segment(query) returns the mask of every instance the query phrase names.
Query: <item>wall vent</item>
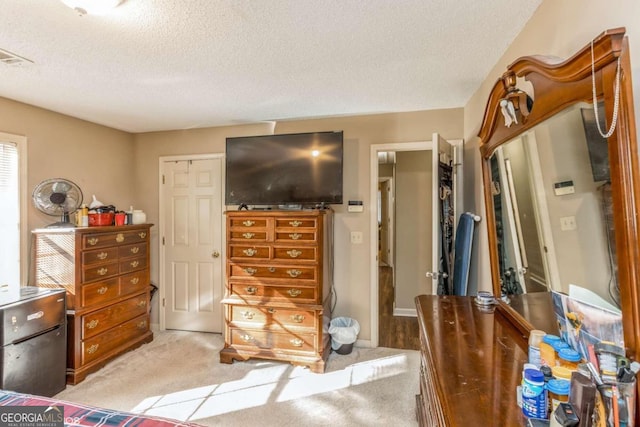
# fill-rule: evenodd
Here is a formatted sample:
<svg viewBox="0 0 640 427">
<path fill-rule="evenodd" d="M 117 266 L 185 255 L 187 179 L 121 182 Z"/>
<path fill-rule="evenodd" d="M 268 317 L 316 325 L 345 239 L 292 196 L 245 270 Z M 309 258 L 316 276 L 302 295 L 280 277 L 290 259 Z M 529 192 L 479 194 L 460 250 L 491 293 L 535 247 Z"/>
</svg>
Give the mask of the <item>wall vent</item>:
<svg viewBox="0 0 640 427">
<path fill-rule="evenodd" d="M 17 66 L 25 64 L 30 64 L 34 62 L 4 49 L 0 49 L 0 62 L 12 66 Z"/>
</svg>

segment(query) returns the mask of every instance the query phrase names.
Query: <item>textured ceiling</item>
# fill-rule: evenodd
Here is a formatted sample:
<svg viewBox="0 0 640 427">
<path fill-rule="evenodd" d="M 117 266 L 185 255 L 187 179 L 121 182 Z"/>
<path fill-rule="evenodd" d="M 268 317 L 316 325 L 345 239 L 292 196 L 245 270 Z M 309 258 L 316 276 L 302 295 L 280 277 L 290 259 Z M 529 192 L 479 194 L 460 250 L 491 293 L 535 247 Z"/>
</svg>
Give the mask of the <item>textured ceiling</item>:
<svg viewBox="0 0 640 427">
<path fill-rule="evenodd" d="M 0 48 L 30 59 L 33 63 L 19 66 L 0 64 L 0 96 L 130 132 L 182 129 L 288 119 L 463 107 L 542 0 L 126 0 L 106 16 L 80 16 L 58 0 L 1 0 L 0 5 Z"/>
</svg>

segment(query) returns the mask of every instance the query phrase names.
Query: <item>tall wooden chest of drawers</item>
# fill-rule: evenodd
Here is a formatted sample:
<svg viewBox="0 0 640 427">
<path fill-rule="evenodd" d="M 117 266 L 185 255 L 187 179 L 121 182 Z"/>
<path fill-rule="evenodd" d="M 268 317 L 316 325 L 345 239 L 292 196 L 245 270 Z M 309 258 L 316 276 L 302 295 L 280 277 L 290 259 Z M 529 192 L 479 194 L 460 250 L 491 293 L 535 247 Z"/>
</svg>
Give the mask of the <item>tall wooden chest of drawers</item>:
<svg viewBox="0 0 640 427">
<path fill-rule="evenodd" d="M 138 225 L 51 229 L 39 229 L 32 232 L 33 238 L 32 285 L 50 288 L 65 288 L 67 292 L 67 322 L 68 326 L 67 367 L 67 383 L 76 384 L 120 354 L 153 339 L 149 323 L 150 294 L 149 249 L 149 237 L 151 224 Z"/>
<path fill-rule="evenodd" d="M 294 211 L 235 211 L 226 213 L 227 259 L 225 305 L 225 345 L 220 354 L 220 361 L 224 363 L 255 358 L 278 360 L 309 367 L 313 372 L 323 372 L 330 349 L 330 338 L 328 332 L 330 317 L 330 293 L 332 285 L 332 237 L 333 231 L 331 210 L 298 210 Z"/>
</svg>

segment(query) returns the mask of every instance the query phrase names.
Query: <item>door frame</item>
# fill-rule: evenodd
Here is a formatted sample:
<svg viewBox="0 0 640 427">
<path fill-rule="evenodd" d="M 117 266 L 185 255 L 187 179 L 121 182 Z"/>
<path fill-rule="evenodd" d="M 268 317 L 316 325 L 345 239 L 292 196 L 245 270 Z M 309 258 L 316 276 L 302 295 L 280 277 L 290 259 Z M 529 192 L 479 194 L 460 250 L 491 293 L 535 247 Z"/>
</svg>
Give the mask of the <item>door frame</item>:
<svg viewBox="0 0 640 427">
<path fill-rule="evenodd" d="M 226 153 L 213 153 L 209 154 L 177 155 L 159 157 L 159 173 L 158 177 L 159 191 L 159 203 L 158 207 L 159 213 L 159 235 L 158 239 L 159 269 L 159 279 L 158 288 L 159 297 L 158 302 L 159 324 L 159 329 L 162 331 L 166 330 L 165 308 L 162 303 L 165 299 L 165 265 L 165 247 L 162 242 L 165 232 L 166 220 L 164 212 L 162 208 L 165 202 L 163 194 L 163 176 L 165 172 L 164 164 L 168 162 L 179 161 L 220 159 L 224 160 Z M 220 229 L 222 245 L 220 249 L 223 268 L 221 268 L 220 287 L 219 291 L 224 295 L 224 276 L 226 261 L 226 254 L 225 221 L 222 219 Z M 225 203 L 224 205 L 225 184 L 225 162 L 221 161 L 221 183 L 220 200 L 223 211 L 219 214 L 224 216 Z M 224 325 L 224 314 L 220 306 L 221 325 Z"/>
<path fill-rule="evenodd" d="M 379 301 L 378 292 L 379 288 L 378 245 L 378 229 L 377 225 L 378 211 L 377 205 L 378 177 L 378 152 L 385 151 L 425 151 L 432 150 L 432 141 L 418 141 L 415 142 L 372 144 L 370 148 L 370 199 L 372 202 L 370 212 L 370 252 L 371 256 L 370 261 L 370 275 L 371 279 L 370 288 L 371 335 L 370 339 L 371 347 L 378 347 L 379 341 Z"/>
<path fill-rule="evenodd" d="M 384 182 L 389 188 L 389 195 L 387 199 L 387 204 L 388 220 L 391 224 L 395 224 L 395 177 L 384 177 L 377 180 L 379 184 Z M 393 226 L 388 227 L 387 238 L 387 245 L 389 249 L 389 260 L 388 265 L 395 268 L 395 248 L 394 243 L 395 235 L 395 231 Z M 376 208 L 377 210 L 377 203 Z"/>
<path fill-rule="evenodd" d="M 370 177 L 369 181 L 370 191 L 369 199 L 371 203 L 369 226 L 370 232 L 370 311 L 371 335 L 370 339 L 371 347 L 376 348 L 379 344 L 379 304 L 378 291 L 379 285 L 378 262 L 377 258 L 378 250 L 377 220 L 378 216 L 377 202 L 378 176 L 378 152 L 385 151 L 418 151 L 433 150 L 433 140 L 424 141 L 374 144 L 370 145 Z M 454 179 L 458 189 L 454 208 L 459 214 L 463 211 L 460 203 L 463 192 L 462 184 L 463 180 L 462 171 L 459 167 L 462 163 L 464 144 L 463 139 L 448 140 L 454 149 Z M 414 309 L 412 316 L 417 316 Z"/>
</svg>

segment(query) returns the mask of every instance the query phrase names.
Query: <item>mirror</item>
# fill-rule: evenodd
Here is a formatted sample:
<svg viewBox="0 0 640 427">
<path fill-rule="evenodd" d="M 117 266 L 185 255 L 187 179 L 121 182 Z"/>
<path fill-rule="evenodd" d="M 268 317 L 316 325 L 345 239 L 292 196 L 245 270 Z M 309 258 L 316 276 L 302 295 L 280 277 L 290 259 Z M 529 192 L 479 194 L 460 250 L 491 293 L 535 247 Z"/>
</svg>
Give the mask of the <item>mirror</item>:
<svg viewBox="0 0 640 427">
<path fill-rule="evenodd" d="M 560 112 L 497 148 L 489 160 L 496 232 L 501 294 L 511 295 L 554 290 L 569 293 L 568 284 L 574 284 L 590 290 L 619 307 L 619 297 L 611 193 L 611 181 L 606 139 L 601 136 L 595 123 L 595 112 L 592 104 L 578 103 Z M 606 129 L 604 105 L 599 105 L 598 114 L 601 129 Z"/>
<path fill-rule="evenodd" d="M 536 327 L 537 309 L 551 301 L 544 295 L 552 290 L 568 293 L 571 284 L 587 288 L 622 309 L 627 356 L 636 359 L 640 349 L 636 337 L 640 331 L 640 323 L 637 279 L 640 272 L 640 246 L 638 236 L 638 215 L 640 211 L 637 146 L 628 44 L 623 27 L 603 33 L 566 61 L 537 56 L 523 57 L 512 63 L 493 87 L 487 105 L 480 134 L 483 176 L 493 289 L 495 295 L 505 295 L 497 307 L 524 336 Z M 596 119 L 605 134 L 614 123 L 613 131 L 606 139 L 600 135 Z M 597 110 L 593 104 L 594 93 L 597 100 Z"/>
</svg>

